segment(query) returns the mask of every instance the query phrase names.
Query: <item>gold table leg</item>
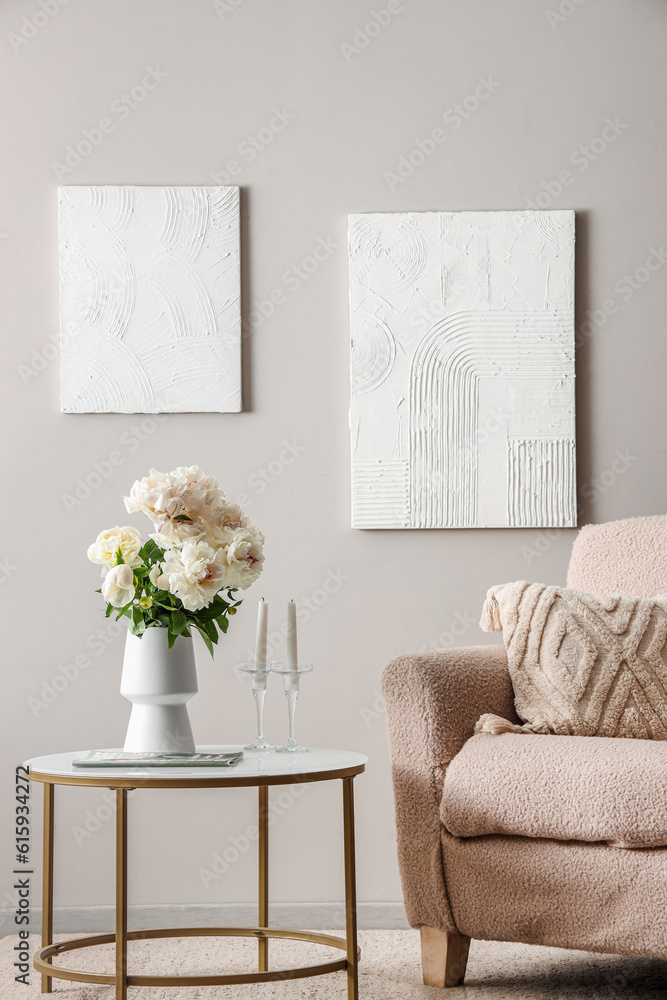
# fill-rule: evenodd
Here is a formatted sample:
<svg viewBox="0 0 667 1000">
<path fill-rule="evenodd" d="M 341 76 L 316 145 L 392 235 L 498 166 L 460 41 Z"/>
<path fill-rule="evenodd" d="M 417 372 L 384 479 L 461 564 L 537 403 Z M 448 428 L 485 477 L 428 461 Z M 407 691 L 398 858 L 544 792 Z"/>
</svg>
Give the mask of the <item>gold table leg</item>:
<svg viewBox="0 0 667 1000">
<path fill-rule="evenodd" d="M 269 869 L 268 801 L 268 786 L 262 785 L 258 786 L 259 799 L 259 808 L 258 817 L 259 829 L 258 842 L 259 846 L 258 869 L 259 873 L 258 910 L 258 924 L 260 928 L 268 927 L 269 913 L 268 879 Z M 268 938 L 260 937 L 258 941 L 258 968 L 260 972 L 268 972 Z"/>
<path fill-rule="evenodd" d="M 44 783 L 43 833 L 43 878 L 42 901 L 42 949 L 52 944 L 53 930 L 53 872 L 54 850 L 54 797 L 55 785 L 50 783 Z M 41 981 L 41 993 L 52 993 L 52 977 L 42 974 Z"/>
<path fill-rule="evenodd" d="M 348 1000 L 358 1000 L 358 968 L 357 935 L 356 880 L 353 777 L 342 778 L 343 784 L 343 800 L 345 875 L 346 940 L 347 948 L 347 972 Z"/>
<path fill-rule="evenodd" d="M 127 1000 L 127 839 L 127 788 L 116 788 L 116 889 L 115 912 L 115 1000 Z"/>
</svg>

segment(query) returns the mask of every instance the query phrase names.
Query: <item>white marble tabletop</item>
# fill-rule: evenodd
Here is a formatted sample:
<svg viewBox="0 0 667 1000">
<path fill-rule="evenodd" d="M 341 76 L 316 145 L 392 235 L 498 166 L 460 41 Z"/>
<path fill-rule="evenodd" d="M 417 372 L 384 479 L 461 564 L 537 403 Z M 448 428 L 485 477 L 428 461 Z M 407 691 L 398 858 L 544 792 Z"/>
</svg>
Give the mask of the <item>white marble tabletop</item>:
<svg viewBox="0 0 667 1000">
<path fill-rule="evenodd" d="M 260 784 L 265 776 L 268 784 L 296 780 L 307 781 L 309 775 L 321 774 L 324 779 L 326 773 L 357 769 L 362 770 L 368 759 L 365 755 L 351 751 L 311 747 L 307 753 L 285 753 L 244 751 L 243 759 L 232 767 L 190 766 L 120 767 L 89 767 L 73 766 L 72 761 L 86 756 L 90 749 L 41 756 L 26 761 L 24 766 L 37 774 L 53 776 L 58 784 L 58 778 L 64 779 L 63 783 L 79 783 L 104 784 L 106 779 L 127 781 L 137 779 L 137 785 L 149 780 L 153 784 L 172 782 L 214 783 L 224 780 L 226 784 Z M 217 753 L 241 750 L 241 746 L 228 745 L 224 746 L 203 745 L 196 748 L 200 752 Z"/>
</svg>

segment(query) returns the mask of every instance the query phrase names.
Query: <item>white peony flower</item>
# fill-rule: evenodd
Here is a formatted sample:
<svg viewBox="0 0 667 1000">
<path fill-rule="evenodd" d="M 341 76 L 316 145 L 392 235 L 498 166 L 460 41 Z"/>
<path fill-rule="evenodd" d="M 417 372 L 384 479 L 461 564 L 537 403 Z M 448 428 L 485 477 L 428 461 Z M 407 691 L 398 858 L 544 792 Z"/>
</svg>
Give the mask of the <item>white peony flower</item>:
<svg viewBox="0 0 667 1000">
<path fill-rule="evenodd" d="M 227 547 L 233 540 L 237 529 L 248 526 L 249 522 L 238 505 L 225 501 L 211 508 L 202 508 L 202 514 L 194 522 L 166 521 L 160 526 L 159 531 L 148 536 L 163 548 L 180 547 L 187 541 L 203 541 L 215 548 Z"/>
<path fill-rule="evenodd" d="M 241 528 L 246 528 L 251 524 L 241 509 L 238 504 L 227 502 L 218 508 L 206 522 L 207 533 L 215 540 L 216 545 L 228 545 L 233 541 L 235 533 Z"/>
<path fill-rule="evenodd" d="M 120 564 L 109 569 L 102 585 L 102 593 L 106 601 L 115 607 L 119 608 L 123 607 L 132 601 L 135 595 L 134 576 L 132 569 L 129 564 Z"/>
<path fill-rule="evenodd" d="M 140 480 L 135 481 L 130 492 L 130 497 L 123 497 L 126 508 L 129 513 L 142 513 L 149 517 L 156 525 L 162 523 L 165 519 L 182 513 L 183 508 L 182 495 L 188 486 L 186 480 L 178 481 L 168 475 L 151 468 L 148 476 Z"/>
<path fill-rule="evenodd" d="M 164 566 L 164 573 L 168 578 L 170 592 L 181 600 L 185 609 L 191 611 L 197 611 L 207 606 L 224 585 L 225 559 L 225 552 L 221 549 L 216 550 L 205 542 L 199 541 L 186 541 L 181 549 L 174 548 L 167 550 Z"/>
<path fill-rule="evenodd" d="M 94 563 L 102 566 L 102 576 L 104 577 L 115 564 L 118 550 L 120 550 L 124 561 L 128 566 L 134 567 L 141 565 L 142 561 L 138 553 L 142 543 L 142 537 L 138 530 L 130 526 L 116 527 L 100 532 L 95 542 L 88 549 L 87 554 L 89 559 Z"/>
<path fill-rule="evenodd" d="M 194 523 L 187 521 L 175 521 L 166 519 L 159 527 L 157 532 L 152 533 L 148 536 L 164 549 L 175 547 L 180 548 L 187 541 L 205 540 L 206 533 L 202 524 L 198 522 Z"/>
<path fill-rule="evenodd" d="M 240 528 L 233 533 L 233 537 L 226 549 L 226 563 L 224 587 L 246 589 L 258 578 L 262 571 L 264 559 L 263 550 L 264 537 L 260 530 L 252 523 L 248 523 L 246 527 Z"/>
<path fill-rule="evenodd" d="M 197 466 L 179 467 L 169 474 L 176 482 L 186 482 L 186 492 L 183 499 L 186 512 L 192 520 L 204 517 L 208 511 L 217 507 L 225 500 L 224 494 L 219 485 L 218 480 L 214 477 L 208 476 Z"/>
<path fill-rule="evenodd" d="M 128 497 L 124 498 L 126 508 L 130 513 L 139 512 L 149 517 L 157 529 L 157 533 L 150 536 L 163 547 L 182 546 L 186 541 L 202 539 L 206 532 L 203 522 L 207 519 L 217 520 L 216 512 L 225 507 L 225 497 L 216 479 L 205 475 L 198 466 L 179 467 L 166 475 L 151 468 L 149 476 L 135 482 Z"/>
</svg>

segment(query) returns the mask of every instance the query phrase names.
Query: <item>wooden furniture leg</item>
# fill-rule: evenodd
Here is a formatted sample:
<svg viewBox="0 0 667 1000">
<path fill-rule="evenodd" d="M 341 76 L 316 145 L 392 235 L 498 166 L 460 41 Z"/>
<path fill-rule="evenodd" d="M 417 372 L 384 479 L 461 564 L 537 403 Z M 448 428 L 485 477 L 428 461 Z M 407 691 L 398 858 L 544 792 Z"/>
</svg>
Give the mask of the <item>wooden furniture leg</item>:
<svg viewBox="0 0 667 1000">
<path fill-rule="evenodd" d="M 470 941 L 470 937 L 454 932 L 445 932 L 435 928 L 423 926 L 419 929 L 421 933 L 421 948 L 423 981 L 426 986 L 443 987 L 459 986 L 463 984 L 467 964 Z"/>
</svg>

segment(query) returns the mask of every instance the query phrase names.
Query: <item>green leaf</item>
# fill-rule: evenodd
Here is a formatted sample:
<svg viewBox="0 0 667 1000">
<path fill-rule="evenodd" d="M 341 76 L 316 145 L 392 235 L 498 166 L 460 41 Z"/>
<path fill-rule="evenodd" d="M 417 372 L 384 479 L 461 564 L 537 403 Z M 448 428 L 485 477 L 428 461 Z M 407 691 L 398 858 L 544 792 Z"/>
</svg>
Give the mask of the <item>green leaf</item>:
<svg viewBox="0 0 667 1000">
<path fill-rule="evenodd" d="M 140 554 L 145 561 L 157 561 L 164 557 L 163 549 L 152 539 L 148 539 L 140 550 Z"/>
<path fill-rule="evenodd" d="M 192 523 L 192 519 L 188 515 L 184 514 L 180 514 L 171 519 L 178 522 L 183 522 Z"/>
<path fill-rule="evenodd" d="M 128 629 L 131 633 L 137 636 L 142 636 L 146 629 L 146 622 L 142 619 L 138 621 L 133 617 L 129 624 Z"/>
<path fill-rule="evenodd" d="M 174 633 L 176 635 L 182 634 L 187 627 L 188 622 L 185 612 L 179 609 L 174 609 L 171 614 L 171 629 Z"/>
<path fill-rule="evenodd" d="M 169 611 L 173 610 L 172 609 L 172 605 L 168 602 L 168 596 L 167 592 L 163 591 L 154 591 L 152 595 L 154 603 L 164 608 Z"/>
<path fill-rule="evenodd" d="M 105 617 L 108 618 L 113 614 L 115 609 L 114 609 L 113 605 L 109 604 L 107 604 L 106 612 L 105 613 Z"/>
<path fill-rule="evenodd" d="M 218 626 L 223 633 L 227 632 L 229 624 L 227 617 L 223 615 L 216 619 Z"/>
<path fill-rule="evenodd" d="M 209 621 L 201 624 L 201 628 L 209 637 L 214 644 L 218 644 L 218 632 L 215 624 L 213 621 Z"/>
<path fill-rule="evenodd" d="M 214 656 L 214 652 L 213 647 L 211 640 L 201 626 L 197 625 L 197 628 L 208 649 L 212 658 Z"/>
<path fill-rule="evenodd" d="M 130 614 L 127 613 L 132 606 L 132 600 L 125 605 L 125 606 L 118 610 L 118 613 L 116 617 L 116 621 L 118 621 L 120 617 L 126 615 L 130 618 Z"/>
<path fill-rule="evenodd" d="M 174 646 L 177 636 L 173 633 L 171 629 L 168 629 L 168 648 L 172 648 Z"/>
<path fill-rule="evenodd" d="M 193 613 L 192 614 L 192 620 L 199 622 L 207 622 L 218 618 L 225 611 L 218 606 L 210 605 Z"/>
</svg>

